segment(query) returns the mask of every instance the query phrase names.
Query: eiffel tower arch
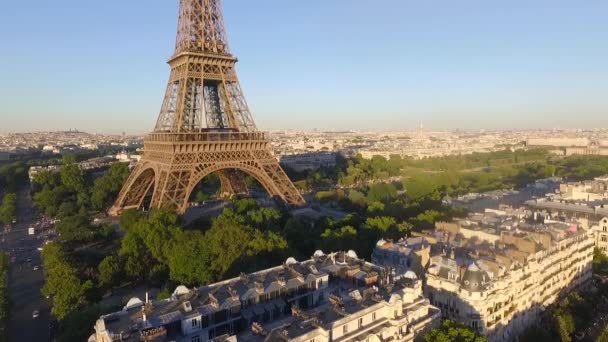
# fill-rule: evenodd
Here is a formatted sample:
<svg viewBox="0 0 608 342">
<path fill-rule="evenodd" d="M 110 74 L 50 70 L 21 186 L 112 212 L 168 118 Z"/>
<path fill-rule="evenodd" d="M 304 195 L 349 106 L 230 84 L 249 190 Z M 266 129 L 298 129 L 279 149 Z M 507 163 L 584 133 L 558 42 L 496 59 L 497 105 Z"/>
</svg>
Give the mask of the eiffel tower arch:
<svg viewBox="0 0 608 342">
<path fill-rule="evenodd" d="M 269 133 L 258 131 L 244 96 L 235 70 L 236 58 L 230 53 L 224 26 L 220 0 L 180 0 L 178 28 L 175 52 L 168 62 L 171 71 L 162 106 L 154 131 L 144 138 L 144 155 L 125 183 L 109 214 L 118 215 L 126 209 L 142 207 L 146 194 L 151 194 L 150 208 L 158 208 L 168 206 L 173 207 L 179 213 L 184 213 L 188 207 L 188 200 L 193 190 L 202 179 L 212 173 L 217 173 L 221 183 L 221 191 L 223 198 L 248 191 L 241 173 L 250 175 L 258 181 L 270 195 L 292 206 L 304 205 L 304 199 L 282 169 L 272 152 Z"/>
</svg>

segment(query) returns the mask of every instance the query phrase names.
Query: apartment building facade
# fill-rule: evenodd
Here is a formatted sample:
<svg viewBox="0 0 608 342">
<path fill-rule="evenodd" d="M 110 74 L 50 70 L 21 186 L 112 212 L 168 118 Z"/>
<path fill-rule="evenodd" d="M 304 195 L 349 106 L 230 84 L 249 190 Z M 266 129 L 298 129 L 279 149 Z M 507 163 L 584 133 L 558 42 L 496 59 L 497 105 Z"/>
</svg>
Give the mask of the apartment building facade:
<svg viewBox="0 0 608 342">
<path fill-rule="evenodd" d="M 189 289 L 180 286 L 170 299 L 156 301 L 142 301 L 135 298 L 120 311 L 100 317 L 95 324 L 95 334 L 90 337 L 90 342 L 136 341 L 225 342 L 300 341 L 304 342 L 357 341 L 413 341 L 439 322 L 441 314 L 423 295 L 421 281 L 414 277 L 395 280 L 381 267 L 359 259 L 354 252 L 325 254 L 318 250 L 312 259 L 300 263 L 290 257 L 284 265 L 199 288 Z"/>
<path fill-rule="evenodd" d="M 592 262 L 595 239 L 593 230 L 583 230 L 569 223 L 547 224 L 498 232 L 499 240 L 494 242 L 465 238 L 461 235 L 442 232 L 445 239 L 440 244 L 445 252 L 432 257 L 426 276 L 426 293 L 432 304 L 441 309 L 444 317 L 463 323 L 485 335 L 493 342 L 512 341 L 527 327 L 536 322 L 541 312 L 548 306 L 577 287 L 585 286 L 592 277 Z"/>
</svg>

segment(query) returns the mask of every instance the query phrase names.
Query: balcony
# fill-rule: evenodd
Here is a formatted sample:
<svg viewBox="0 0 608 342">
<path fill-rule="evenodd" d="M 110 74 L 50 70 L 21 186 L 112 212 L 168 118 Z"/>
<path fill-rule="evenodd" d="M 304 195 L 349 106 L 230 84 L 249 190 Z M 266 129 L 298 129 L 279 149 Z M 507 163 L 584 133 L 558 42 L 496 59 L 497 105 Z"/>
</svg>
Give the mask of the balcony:
<svg viewBox="0 0 608 342">
<path fill-rule="evenodd" d="M 184 133 L 159 133 L 157 132 L 149 134 L 145 139 L 144 143 L 164 143 L 201 142 L 211 142 L 234 141 L 269 141 L 270 135 L 265 132 L 242 132 L 220 131 L 218 132 Z"/>
<path fill-rule="evenodd" d="M 505 318 L 506 317 L 512 313 L 516 310 L 516 305 L 513 305 L 507 309 L 504 314 Z"/>
</svg>

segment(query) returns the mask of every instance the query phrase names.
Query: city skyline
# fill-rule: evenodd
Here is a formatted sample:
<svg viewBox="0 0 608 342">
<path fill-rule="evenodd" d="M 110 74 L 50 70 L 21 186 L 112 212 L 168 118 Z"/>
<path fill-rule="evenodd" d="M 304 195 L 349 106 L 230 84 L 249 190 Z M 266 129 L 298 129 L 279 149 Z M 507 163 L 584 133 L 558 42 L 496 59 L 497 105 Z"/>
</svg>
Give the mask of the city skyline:
<svg viewBox="0 0 608 342">
<path fill-rule="evenodd" d="M 300 3 L 225 1 L 226 23 L 232 51 L 240 60 L 237 69 L 255 119 L 261 129 L 334 129 L 413 130 L 421 121 L 429 129 L 459 129 L 590 128 L 605 125 L 604 118 L 608 105 L 602 96 L 608 89 L 606 58 L 608 50 L 601 42 L 608 30 L 603 18 L 608 6 L 600 1 L 575 4 L 542 1 L 531 4 L 520 1 L 499 5 L 475 1 L 465 4 L 445 4 L 441 7 L 388 0 L 373 8 L 361 1 L 323 3 L 319 1 Z M 24 3 L 8 3 L 0 6 L 0 37 L 5 43 L 1 49 L 6 61 L 0 68 L 3 97 L 1 132 L 59 130 L 71 127 L 94 133 L 146 133 L 152 130 L 159 111 L 168 71 L 165 61 L 174 49 L 177 3 L 156 1 L 123 3 L 116 1 L 88 4 L 67 0 L 53 5 L 41 2 L 27 12 Z"/>
</svg>

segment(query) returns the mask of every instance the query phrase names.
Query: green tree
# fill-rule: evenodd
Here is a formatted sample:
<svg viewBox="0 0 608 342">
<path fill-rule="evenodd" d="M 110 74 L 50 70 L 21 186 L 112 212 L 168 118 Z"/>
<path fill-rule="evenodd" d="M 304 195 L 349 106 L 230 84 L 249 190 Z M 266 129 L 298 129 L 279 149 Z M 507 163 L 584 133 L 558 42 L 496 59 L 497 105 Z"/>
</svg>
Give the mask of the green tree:
<svg viewBox="0 0 608 342">
<path fill-rule="evenodd" d="M 84 171 L 75 163 L 68 161 L 60 168 L 60 176 L 61 182 L 65 187 L 71 191 L 76 192 L 80 192 L 84 190 L 85 186 L 85 180 Z"/>
<path fill-rule="evenodd" d="M 317 243 L 319 239 L 320 233 L 315 224 L 307 224 L 300 220 L 294 217 L 290 217 L 287 221 L 284 226 L 283 232 L 290 248 L 294 256 L 304 258 L 309 257 L 318 248 Z"/>
<path fill-rule="evenodd" d="M 397 195 L 397 190 L 395 186 L 391 184 L 381 183 L 378 183 L 371 185 L 368 191 L 367 196 L 368 202 L 380 201 L 380 202 L 389 200 L 395 198 Z"/>
<path fill-rule="evenodd" d="M 209 268 L 213 275 L 214 280 L 224 279 L 229 271 L 233 266 L 246 252 L 245 248 L 251 240 L 253 233 L 251 229 L 245 225 L 243 217 L 228 209 L 225 211 L 213 221 L 212 226 L 205 234 L 205 242 L 211 261 Z"/>
<path fill-rule="evenodd" d="M 356 248 L 358 237 L 358 232 L 354 227 L 350 226 L 344 226 L 339 229 L 335 230 L 327 229 L 322 233 L 321 238 L 322 238 L 321 245 L 323 249 L 328 252 L 343 251 L 353 249 L 358 249 Z"/>
<path fill-rule="evenodd" d="M 4 191 L 11 192 L 16 192 L 23 186 L 27 184 L 28 180 L 28 166 L 24 163 L 19 161 L 14 163 L 6 164 L 0 167 L 0 189 L 4 189 Z"/>
<path fill-rule="evenodd" d="M 198 286 L 209 283 L 213 280 L 213 276 L 209 271 L 211 261 L 203 234 L 199 232 L 189 232 L 179 233 L 172 242 L 173 247 L 168 254 L 168 265 L 170 272 L 170 276 L 172 280 L 190 286 Z"/>
<path fill-rule="evenodd" d="M 0 342 L 4 342 L 8 341 L 7 330 L 8 321 L 10 317 L 9 311 L 8 286 L 8 270 L 9 264 L 7 255 L 4 253 L 0 253 Z"/>
<path fill-rule="evenodd" d="M 608 325 L 604 327 L 601 334 L 596 341 L 597 342 L 608 342 Z"/>
<path fill-rule="evenodd" d="M 271 229 L 277 229 L 280 222 L 282 218 L 282 214 L 277 209 L 271 208 L 258 208 L 260 209 L 252 210 L 248 211 L 246 215 L 248 223 L 254 227 L 260 229 L 264 230 Z"/>
<path fill-rule="evenodd" d="M 79 208 L 76 202 L 68 201 L 66 201 L 59 206 L 56 213 L 56 217 L 62 219 L 67 217 L 72 216 L 79 212 Z"/>
<path fill-rule="evenodd" d="M 592 260 L 593 273 L 600 275 L 608 275 L 608 256 L 598 248 L 594 248 L 593 262 Z"/>
<path fill-rule="evenodd" d="M 121 221 L 121 225 L 126 231 L 119 250 L 119 254 L 124 261 L 124 269 L 127 276 L 134 280 L 140 281 L 146 279 L 157 281 L 161 280 L 167 270 L 168 250 L 172 247 L 171 240 L 182 230 L 179 226 L 179 218 L 175 213 L 168 209 L 153 210 L 147 218 L 141 217 L 135 212 L 131 212 Z"/>
<path fill-rule="evenodd" d="M 555 315 L 555 319 L 557 323 L 558 331 L 560 338 L 562 342 L 568 342 L 572 341 L 571 335 L 574 331 L 575 327 L 574 326 L 574 322 L 571 314 L 559 313 Z"/>
<path fill-rule="evenodd" d="M 45 170 L 38 173 L 34 176 L 33 181 L 34 185 L 41 189 L 48 186 L 52 188 L 58 186 L 60 183 L 59 175 L 57 173 Z"/>
<path fill-rule="evenodd" d="M 228 276 L 233 276 L 240 273 L 268 267 L 282 261 L 288 246 L 286 240 L 276 232 L 270 231 L 262 231 L 254 228 L 247 224 L 247 219 L 230 209 L 226 209 L 223 213 L 213 220 L 211 228 L 204 235 L 204 244 L 209 262 L 208 268 L 214 280 L 224 279 Z"/>
<path fill-rule="evenodd" d="M 153 210 L 150 214 L 149 218 L 145 221 L 140 221 L 138 229 L 138 233 L 142 236 L 146 247 L 154 258 L 161 262 L 166 264 L 167 260 L 167 242 L 172 240 L 174 236 L 178 234 L 181 229 L 179 225 L 179 216 L 171 210 L 162 208 L 164 209 Z"/>
<path fill-rule="evenodd" d="M 487 338 L 481 336 L 469 328 L 455 323 L 449 320 L 444 320 L 440 328 L 433 329 L 423 337 L 426 342 L 488 342 Z"/>
<path fill-rule="evenodd" d="M 121 279 L 122 271 L 122 267 L 119 258 L 116 256 L 107 256 L 102 260 L 98 266 L 99 281 L 102 286 L 109 287 L 113 287 L 118 285 Z"/>
<path fill-rule="evenodd" d="M 382 216 L 378 217 L 373 217 L 367 218 L 364 226 L 366 235 L 365 239 L 369 241 L 376 241 L 381 238 L 385 238 L 394 240 L 398 240 L 405 237 L 407 233 L 411 230 L 411 225 L 407 223 L 398 224 L 394 217 L 387 216 Z"/>
<path fill-rule="evenodd" d="M 350 190 L 352 191 L 349 191 L 348 199 L 354 204 L 360 207 L 364 207 L 366 204 L 366 198 L 364 194 L 360 192 L 355 190 Z"/>
<path fill-rule="evenodd" d="M 33 199 L 36 207 L 48 215 L 54 217 L 56 216 L 62 203 L 65 203 L 70 201 L 75 203 L 75 199 L 71 198 L 72 195 L 66 187 L 62 186 L 58 186 L 53 188 L 50 186 L 45 186 L 43 190 L 34 194 Z"/>
<path fill-rule="evenodd" d="M 425 210 L 425 211 L 417 215 L 414 221 L 419 228 L 428 229 L 432 229 L 434 226 L 436 221 L 438 221 L 443 215 L 442 213 L 437 210 Z"/>
<path fill-rule="evenodd" d="M 388 232 L 391 228 L 396 226 L 397 224 L 396 220 L 392 217 L 388 216 L 385 216 L 381 217 L 371 217 L 366 220 L 366 226 L 371 229 L 380 231 L 381 232 Z"/>
<path fill-rule="evenodd" d="M 103 308 L 98 305 L 94 305 L 90 306 L 87 306 L 80 309 L 65 316 L 60 325 L 59 324 L 59 329 L 57 341 L 60 342 L 65 342 L 86 341 L 91 334 L 91 327 L 94 326 L 96 321 L 101 315 L 116 311 L 120 308 L 111 308 L 110 310 Z"/>
<path fill-rule="evenodd" d="M 367 208 L 367 212 L 371 214 L 379 214 L 385 211 L 385 204 L 381 202 L 375 201 L 369 204 Z"/>
<path fill-rule="evenodd" d="M 130 209 L 125 211 L 124 211 L 120 217 L 119 224 L 122 230 L 126 231 L 127 232 L 133 228 L 135 227 L 136 223 L 143 219 L 144 218 L 144 214 L 140 211 L 134 209 Z"/>
<path fill-rule="evenodd" d="M 210 199 L 210 197 L 208 194 L 201 190 L 200 190 L 195 193 L 195 202 L 202 203 Z"/>
<path fill-rule="evenodd" d="M 437 189 L 437 186 L 431 177 L 423 174 L 419 174 L 404 181 L 404 187 L 408 196 L 413 199 L 418 199 L 425 196 L 430 194 Z"/>
<path fill-rule="evenodd" d="M 316 193 L 315 197 L 317 201 L 322 202 L 328 202 L 337 199 L 336 192 L 332 191 L 320 191 Z"/>
<path fill-rule="evenodd" d="M 95 180 L 91 193 L 91 204 L 94 209 L 99 210 L 105 210 L 109 208 L 121 189 L 129 174 L 128 164 L 119 162 L 113 164 L 105 175 Z"/>
<path fill-rule="evenodd" d="M 257 202 L 253 199 L 248 198 L 246 199 L 240 199 L 235 201 L 234 204 L 234 209 L 237 214 L 245 214 L 250 211 L 259 209 L 259 206 Z"/>
<path fill-rule="evenodd" d="M 53 303 L 52 314 L 60 320 L 64 319 L 67 315 L 77 310 L 87 304 L 87 293 L 94 287 L 90 280 L 83 282 L 79 279 L 77 270 L 72 267 L 60 245 L 56 243 L 52 243 L 45 246 L 42 252 L 42 256 L 45 273 L 45 284 L 42 290 L 44 294 L 53 298 Z"/>
<path fill-rule="evenodd" d="M 86 215 L 76 215 L 63 218 L 56 226 L 56 229 L 59 234 L 61 241 L 67 243 L 90 242 L 96 238 L 96 229 L 91 226 L 89 219 Z"/>
<path fill-rule="evenodd" d="M 16 205 L 17 201 L 17 196 L 13 193 L 9 193 L 4 196 L 2 202 L 0 206 L 0 222 L 2 223 L 9 224 L 17 218 L 17 209 Z"/>
<path fill-rule="evenodd" d="M 129 230 L 127 232 L 123 238 L 119 252 L 119 254 L 124 261 L 124 270 L 126 275 L 130 278 L 136 280 L 142 280 L 148 275 L 145 271 L 149 271 L 155 262 L 147 248 L 143 239 L 142 233 L 138 228 L 142 225 L 136 224 Z"/>
</svg>

